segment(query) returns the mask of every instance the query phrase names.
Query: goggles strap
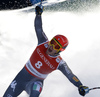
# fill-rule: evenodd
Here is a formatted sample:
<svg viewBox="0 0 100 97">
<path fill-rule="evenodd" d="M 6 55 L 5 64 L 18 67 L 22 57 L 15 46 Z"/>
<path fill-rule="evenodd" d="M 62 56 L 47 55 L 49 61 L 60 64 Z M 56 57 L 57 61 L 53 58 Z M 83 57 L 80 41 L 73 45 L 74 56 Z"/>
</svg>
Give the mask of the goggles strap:
<svg viewBox="0 0 100 97">
<path fill-rule="evenodd" d="M 62 46 L 58 41 L 56 38 L 52 38 L 56 41 L 57 45 L 58 43 L 61 48 L 62 48 Z"/>
</svg>

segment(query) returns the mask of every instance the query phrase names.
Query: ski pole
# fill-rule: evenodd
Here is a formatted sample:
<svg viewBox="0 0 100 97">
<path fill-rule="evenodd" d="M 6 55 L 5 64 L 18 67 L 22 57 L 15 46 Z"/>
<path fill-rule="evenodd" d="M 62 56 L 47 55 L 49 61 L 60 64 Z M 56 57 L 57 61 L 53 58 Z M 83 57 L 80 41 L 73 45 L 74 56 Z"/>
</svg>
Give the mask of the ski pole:
<svg viewBox="0 0 100 97">
<path fill-rule="evenodd" d="M 100 89 L 100 87 L 93 87 L 95 88 L 90 88 L 89 91 L 91 90 Z"/>
<path fill-rule="evenodd" d="M 95 88 L 90 88 L 89 91 L 91 90 L 100 89 L 100 87 L 93 87 Z M 84 95 L 84 97 L 85 97 L 85 96 Z"/>
</svg>

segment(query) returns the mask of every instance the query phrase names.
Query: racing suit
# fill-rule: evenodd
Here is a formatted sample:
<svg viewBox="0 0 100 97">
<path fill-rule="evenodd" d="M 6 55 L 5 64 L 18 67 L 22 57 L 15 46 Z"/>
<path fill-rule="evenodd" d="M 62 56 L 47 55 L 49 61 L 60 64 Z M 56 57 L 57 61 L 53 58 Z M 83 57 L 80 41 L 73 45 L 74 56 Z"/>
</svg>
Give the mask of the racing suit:
<svg viewBox="0 0 100 97">
<path fill-rule="evenodd" d="M 55 56 L 51 56 L 46 53 L 46 51 L 48 47 L 48 41 L 49 43 L 48 39 L 45 34 L 42 28 L 42 21 L 41 16 L 37 15 L 36 14 L 35 21 L 35 29 L 38 41 L 38 44 L 36 48 L 27 62 L 24 67 L 17 75 L 11 83 L 7 90 L 6 91 L 3 97 L 16 97 L 21 94 L 21 92 L 25 90 L 30 96 L 28 97 L 39 97 L 40 94 L 42 90 L 43 86 L 43 82 L 50 73 L 55 70 L 59 70 L 68 78 L 71 83 L 72 83 L 77 87 L 78 87 L 83 84 L 80 81 L 72 72 L 65 61 L 63 60 L 59 54 Z"/>
</svg>

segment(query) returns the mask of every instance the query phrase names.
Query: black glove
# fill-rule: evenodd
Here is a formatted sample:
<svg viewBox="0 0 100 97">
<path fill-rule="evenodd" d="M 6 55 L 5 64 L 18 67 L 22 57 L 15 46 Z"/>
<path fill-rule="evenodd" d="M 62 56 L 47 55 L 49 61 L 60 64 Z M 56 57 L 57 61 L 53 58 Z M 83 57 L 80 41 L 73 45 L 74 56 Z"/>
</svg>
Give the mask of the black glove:
<svg viewBox="0 0 100 97">
<path fill-rule="evenodd" d="M 78 90 L 80 95 L 85 96 L 88 92 L 89 94 L 89 88 L 86 86 L 81 86 L 83 85 L 79 86 Z"/>
<path fill-rule="evenodd" d="M 36 5 L 35 12 L 37 15 L 41 15 L 43 11 L 44 7 L 41 5 L 37 6 Z"/>
</svg>

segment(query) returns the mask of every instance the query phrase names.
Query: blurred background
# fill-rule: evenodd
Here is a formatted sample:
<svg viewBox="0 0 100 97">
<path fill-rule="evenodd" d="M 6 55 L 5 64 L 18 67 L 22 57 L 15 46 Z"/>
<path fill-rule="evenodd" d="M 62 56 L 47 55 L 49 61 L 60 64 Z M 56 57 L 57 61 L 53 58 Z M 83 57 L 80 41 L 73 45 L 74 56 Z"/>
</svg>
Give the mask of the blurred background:
<svg viewBox="0 0 100 97">
<path fill-rule="evenodd" d="M 61 53 L 62 58 L 66 61 L 68 65 L 73 72 L 75 74 L 76 74 L 83 84 L 84 85 L 88 86 L 91 88 L 96 86 L 100 86 L 100 7 L 99 0 L 70 0 L 58 3 L 57 4 L 57 0 L 54 0 L 56 4 L 50 5 L 48 5 L 44 7 L 44 11 L 42 15 L 43 27 L 45 33 L 50 40 L 54 35 L 58 34 L 62 34 L 66 36 L 69 40 L 69 44 L 65 51 Z M 36 6 L 27 6 L 26 8 L 22 7 L 23 8 L 17 8 L 8 9 L 10 8 L 5 9 L 1 9 L 0 14 L 0 94 L 2 97 L 4 93 L 7 88 L 13 79 L 17 74 L 23 67 L 28 60 L 37 45 L 37 40 L 34 28 L 34 20 L 35 16 L 34 7 Z M 68 80 L 59 70 L 52 72 L 47 78 L 44 83 L 43 91 L 42 92 L 40 96 L 41 97 L 81 97 L 78 93 L 78 91 L 76 87 L 68 81 Z M 88 94 L 84 97 L 99 97 L 100 94 L 100 90 L 93 90 Z M 19 97 L 28 97 L 28 96 L 24 91 Z"/>
</svg>

